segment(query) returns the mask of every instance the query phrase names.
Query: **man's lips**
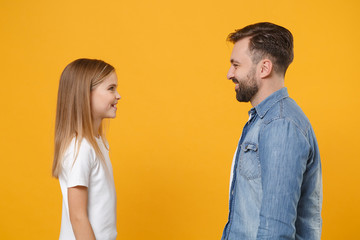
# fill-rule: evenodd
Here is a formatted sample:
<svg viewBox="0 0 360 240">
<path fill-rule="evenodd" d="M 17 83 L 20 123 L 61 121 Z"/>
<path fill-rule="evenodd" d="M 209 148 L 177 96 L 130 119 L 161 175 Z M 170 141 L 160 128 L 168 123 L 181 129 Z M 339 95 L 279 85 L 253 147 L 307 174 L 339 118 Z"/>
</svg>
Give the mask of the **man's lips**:
<svg viewBox="0 0 360 240">
<path fill-rule="evenodd" d="M 239 90 L 239 84 L 237 84 L 239 83 L 235 84 L 235 89 L 236 91 Z"/>
<path fill-rule="evenodd" d="M 231 79 L 234 84 L 235 82 L 235 90 L 238 90 L 239 88 L 239 82 L 234 78 Z"/>
</svg>

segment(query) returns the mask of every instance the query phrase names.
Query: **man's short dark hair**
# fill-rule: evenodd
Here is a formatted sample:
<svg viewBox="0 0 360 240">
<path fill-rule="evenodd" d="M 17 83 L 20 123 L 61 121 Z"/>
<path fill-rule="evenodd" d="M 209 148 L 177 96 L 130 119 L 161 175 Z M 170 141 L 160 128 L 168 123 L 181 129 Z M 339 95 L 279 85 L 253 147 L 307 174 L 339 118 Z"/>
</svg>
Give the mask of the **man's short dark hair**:
<svg viewBox="0 0 360 240">
<path fill-rule="evenodd" d="M 285 73 L 288 67 L 293 60 L 294 56 L 293 49 L 293 37 L 290 31 L 285 28 L 272 23 L 266 22 L 262 22 L 251 25 L 249 25 L 241 29 L 236 30 L 228 35 L 227 40 L 233 43 L 235 43 L 243 38 L 250 37 L 249 46 L 249 50 L 252 55 L 252 59 L 253 63 L 257 63 L 265 57 L 269 58 L 273 63 L 273 67 L 275 72 L 285 75 Z"/>
</svg>

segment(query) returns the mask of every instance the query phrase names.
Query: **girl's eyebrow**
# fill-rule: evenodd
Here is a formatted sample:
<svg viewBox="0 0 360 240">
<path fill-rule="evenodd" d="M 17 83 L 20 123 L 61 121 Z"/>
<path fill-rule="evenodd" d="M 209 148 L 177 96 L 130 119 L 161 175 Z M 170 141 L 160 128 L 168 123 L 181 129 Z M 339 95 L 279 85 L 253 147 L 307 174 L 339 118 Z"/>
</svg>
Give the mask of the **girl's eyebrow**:
<svg viewBox="0 0 360 240">
<path fill-rule="evenodd" d="M 113 83 L 112 83 L 107 86 L 109 87 L 117 87 L 117 84 Z"/>
</svg>

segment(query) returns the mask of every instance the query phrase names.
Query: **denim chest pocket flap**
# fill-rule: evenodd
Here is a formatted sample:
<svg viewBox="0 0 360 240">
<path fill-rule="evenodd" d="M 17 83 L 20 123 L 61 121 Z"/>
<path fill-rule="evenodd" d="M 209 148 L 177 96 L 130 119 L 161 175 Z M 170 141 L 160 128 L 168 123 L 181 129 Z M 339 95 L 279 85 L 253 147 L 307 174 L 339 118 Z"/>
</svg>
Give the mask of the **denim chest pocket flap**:
<svg viewBox="0 0 360 240">
<path fill-rule="evenodd" d="M 257 151 L 258 148 L 256 144 L 252 143 L 245 143 L 244 146 L 244 151 L 246 152 L 250 150 L 255 151 Z"/>
<path fill-rule="evenodd" d="M 259 178 L 261 175 L 261 170 L 258 152 L 258 144 L 250 142 L 245 142 L 241 145 L 241 149 L 239 163 L 239 173 L 244 177 L 249 180 Z"/>
</svg>

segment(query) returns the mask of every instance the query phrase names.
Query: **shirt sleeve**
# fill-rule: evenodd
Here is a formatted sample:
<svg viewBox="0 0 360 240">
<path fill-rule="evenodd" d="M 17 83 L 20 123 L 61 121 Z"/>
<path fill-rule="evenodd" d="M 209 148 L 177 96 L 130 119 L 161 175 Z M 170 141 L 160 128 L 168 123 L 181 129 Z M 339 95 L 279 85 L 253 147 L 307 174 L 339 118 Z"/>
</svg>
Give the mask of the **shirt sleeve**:
<svg viewBox="0 0 360 240">
<path fill-rule="evenodd" d="M 295 239 L 295 223 L 297 216 L 297 206 L 301 193 L 301 187 L 309 153 L 311 148 L 304 134 L 292 121 L 284 119 L 277 119 L 264 126 L 260 133 L 259 140 L 259 158 L 261 165 L 261 177 L 263 194 L 260 212 L 260 222 L 257 234 L 257 239 L 277 240 L 282 239 Z"/>
<path fill-rule="evenodd" d="M 68 168 L 67 185 L 68 188 L 78 186 L 84 186 L 89 187 L 90 176 L 94 163 L 95 159 L 95 155 L 91 145 L 84 140 L 81 143 L 78 154 L 76 156 L 77 148 L 78 147 L 74 147 L 72 152 L 67 156 L 71 157 L 67 167 Z"/>
</svg>

